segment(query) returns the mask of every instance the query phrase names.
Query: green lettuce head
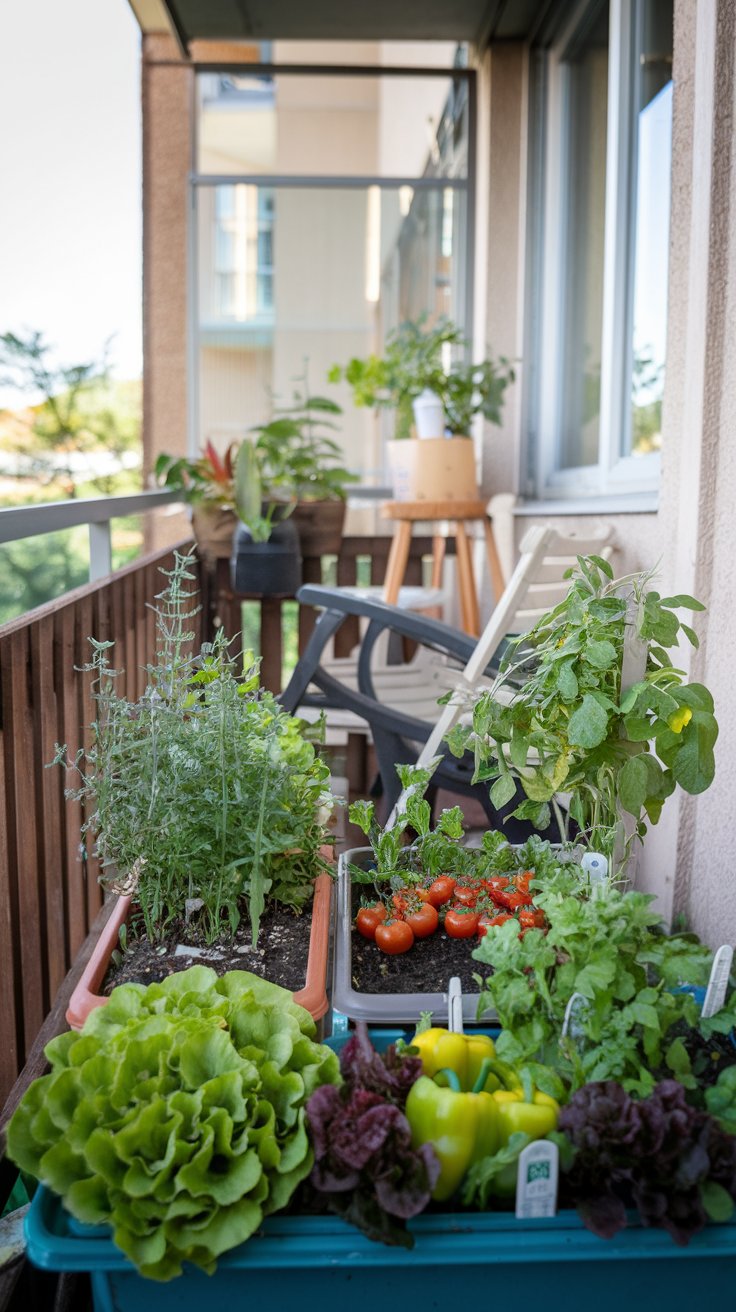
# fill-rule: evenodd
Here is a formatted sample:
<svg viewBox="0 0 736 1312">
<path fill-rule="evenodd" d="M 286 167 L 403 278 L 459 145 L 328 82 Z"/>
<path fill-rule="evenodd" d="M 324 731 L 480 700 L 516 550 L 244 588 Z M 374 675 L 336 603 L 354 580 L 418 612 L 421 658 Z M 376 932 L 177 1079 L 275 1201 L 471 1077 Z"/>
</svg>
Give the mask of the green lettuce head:
<svg viewBox="0 0 736 1312">
<path fill-rule="evenodd" d="M 114 1241 L 146 1277 L 165 1281 L 181 1273 L 185 1259 L 212 1273 L 218 1255 L 248 1239 L 267 1215 L 283 1208 L 312 1168 L 313 1156 L 305 1128 L 305 1104 L 318 1085 L 340 1082 L 337 1056 L 315 1040 L 315 1023 L 288 991 L 239 970 L 218 978 L 210 968 L 196 966 L 148 987 L 129 983 L 114 990 L 107 1005 L 92 1011 L 81 1033 L 65 1033 L 45 1048 L 52 1070 L 29 1088 L 7 1128 L 9 1157 L 59 1195 L 70 1213 L 82 1223 L 110 1225 Z"/>
</svg>

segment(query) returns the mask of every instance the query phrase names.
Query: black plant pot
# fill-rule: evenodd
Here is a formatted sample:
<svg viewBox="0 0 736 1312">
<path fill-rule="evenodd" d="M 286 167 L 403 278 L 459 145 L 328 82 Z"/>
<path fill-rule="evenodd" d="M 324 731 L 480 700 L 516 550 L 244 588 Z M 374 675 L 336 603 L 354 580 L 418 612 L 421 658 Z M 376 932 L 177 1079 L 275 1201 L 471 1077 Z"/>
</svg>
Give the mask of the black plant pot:
<svg viewBox="0 0 736 1312">
<path fill-rule="evenodd" d="M 236 593 L 263 596 L 294 597 L 302 582 L 302 560 L 297 529 L 289 519 L 273 524 L 270 539 L 266 542 L 254 542 L 249 529 L 241 521 L 235 531 L 231 559 L 231 586 Z"/>
</svg>

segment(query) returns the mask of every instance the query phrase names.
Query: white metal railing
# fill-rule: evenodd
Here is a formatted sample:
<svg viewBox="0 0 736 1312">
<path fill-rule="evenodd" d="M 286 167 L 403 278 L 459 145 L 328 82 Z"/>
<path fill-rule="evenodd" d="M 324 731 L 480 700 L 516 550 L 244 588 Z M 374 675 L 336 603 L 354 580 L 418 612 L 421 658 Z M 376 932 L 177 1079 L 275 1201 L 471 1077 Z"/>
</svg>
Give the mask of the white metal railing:
<svg viewBox="0 0 736 1312">
<path fill-rule="evenodd" d="M 146 513 L 165 505 L 183 504 L 180 492 L 166 490 L 157 490 L 128 495 L 69 500 L 0 509 L 0 545 L 86 524 L 89 530 L 89 580 L 93 582 L 112 573 L 111 520 L 134 514 Z M 355 485 L 349 488 L 349 501 L 386 499 L 391 496 L 390 488 Z"/>
<path fill-rule="evenodd" d="M 88 525 L 90 556 L 89 577 L 91 583 L 112 573 L 111 534 L 111 521 L 128 515 L 144 513 L 164 505 L 182 503 L 181 494 L 172 491 L 160 490 L 128 495 L 81 499 L 0 509 L 0 545 L 81 525 Z"/>
</svg>

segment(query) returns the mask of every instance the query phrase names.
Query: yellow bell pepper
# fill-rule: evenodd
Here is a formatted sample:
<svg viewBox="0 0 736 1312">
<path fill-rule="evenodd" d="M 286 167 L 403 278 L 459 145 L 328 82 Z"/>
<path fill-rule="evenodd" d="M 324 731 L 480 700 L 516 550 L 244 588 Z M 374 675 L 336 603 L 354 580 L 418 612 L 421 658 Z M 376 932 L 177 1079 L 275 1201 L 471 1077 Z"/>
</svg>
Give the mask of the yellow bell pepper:
<svg viewBox="0 0 736 1312">
<path fill-rule="evenodd" d="M 482 1034 L 458 1034 L 443 1028 L 435 1027 L 423 1031 L 412 1038 L 410 1045 L 418 1050 L 425 1075 L 433 1077 L 440 1071 L 449 1069 L 455 1072 L 463 1090 L 473 1089 L 484 1061 L 495 1056 L 495 1045 L 489 1036 Z M 500 1082 L 494 1074 L 489 1074 L 483 1087 L 488 1092 L 500 1087 Z"/>
</svg>

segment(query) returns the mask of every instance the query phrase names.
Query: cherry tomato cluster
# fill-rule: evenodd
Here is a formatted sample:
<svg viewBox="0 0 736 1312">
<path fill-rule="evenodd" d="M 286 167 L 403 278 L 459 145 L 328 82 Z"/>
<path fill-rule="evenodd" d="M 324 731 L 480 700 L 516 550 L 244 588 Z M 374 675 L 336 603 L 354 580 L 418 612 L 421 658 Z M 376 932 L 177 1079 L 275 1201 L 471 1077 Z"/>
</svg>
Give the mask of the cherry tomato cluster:
<svg viewBox="0 0 736 1312">
<path fill-rule="evenodd" d="M 427 938 L 435 932 L 442 922 L 448 937 L 459 939 L 483 937 L 489 926 L 500 925 L 513 918 L 518 921 L 521 937 L 530 928 L 546 929 L 545 913 L 534 907 L 529 885 L 534 876 L 532 871 L 524 871 L 512 876 L 499 875 L 486 878 L 468 877 L 456 879 L 448 875 L 441 876 L 427 886 L 409 887 L 393 894 L 388 904 L 381 902 L 361 907 L 356 916 L 356 927 L 363 936 L 374 941 L 379 949 L 391 955 L 398 955 L 408 950 L 417 938 Z"/>
</svg>

